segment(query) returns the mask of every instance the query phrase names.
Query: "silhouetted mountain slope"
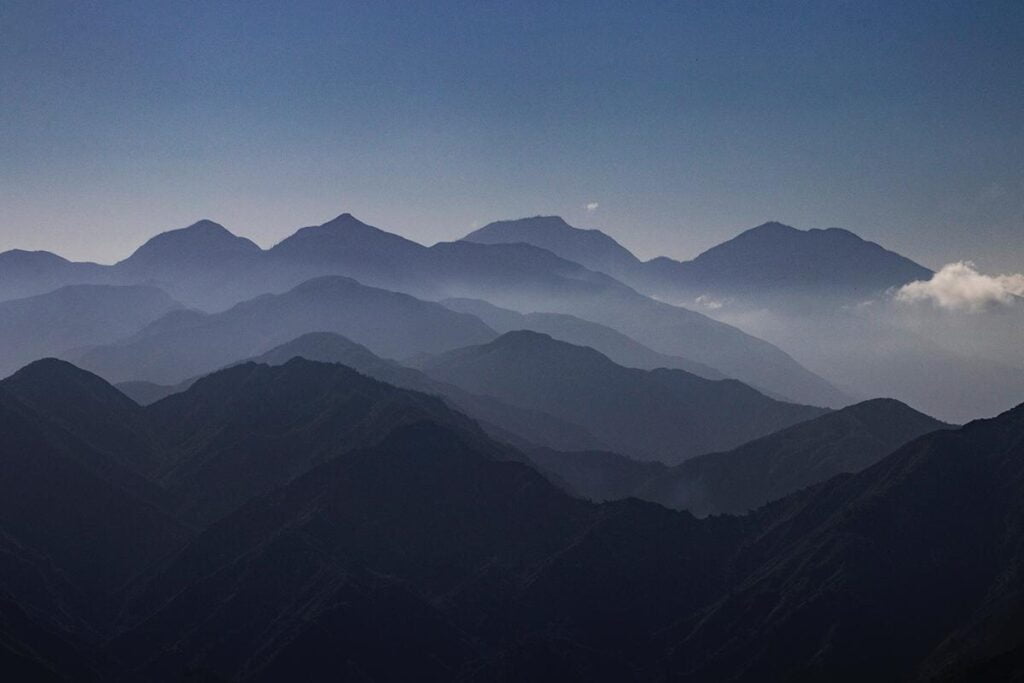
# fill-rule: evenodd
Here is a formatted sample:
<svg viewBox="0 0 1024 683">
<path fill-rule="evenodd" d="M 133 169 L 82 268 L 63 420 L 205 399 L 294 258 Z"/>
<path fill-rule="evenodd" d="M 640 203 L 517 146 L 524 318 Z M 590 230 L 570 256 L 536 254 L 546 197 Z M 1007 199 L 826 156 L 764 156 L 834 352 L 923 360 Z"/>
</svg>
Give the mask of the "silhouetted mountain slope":
<svg viewBox="0 0 1024 683">
<path fill-rule="evenodd" d="M 646 371 L 621 367 L 591 348 L 572 345 L 532 331 L 510 332 L 487 344 L 456 350 L 418 362 L 426 373 L 474 393 L 486 393 L 516 405 L 540 410 L 583 426 L 614 449 L 646 459 L 672 463 L 743 442 L 821 414 L 823 409 L 778 402 L 734 380 L 710 381 L 679 370 Z"/>
<path fill-rule="evenodd" d="M 417 370 L 377 356 L 363 346 L 335 333 L 314 332 L 303 335 L 248 360 L 252 362 L 281 365 L 295 357 L 322 362 L 343 364 L 368 376 L 398 387 L 440 396 L 454 408 L 477 420 L 485 431 L 494 438 L 524 448 L 543 446 L 559 449 L 595 448 L 601 443 L 581 427 L 541 412 L 511 405 L 489 396 L 471 394 L 451 384 L 436 380 Z M 149 405 L 168 396 L 186 391 L 198 378 L 192 378 L 176 385 L 159 385 L 148 382 L 130 382 L 118 384 L 117 388 L 141 405 Z"/>
<path fill-rule="evenodd" d="M 839 228 L 800 230 L 775 222 L 769 222 L 746 231 L 731 240 L 705 251 L 692 261 L 679 264 L 676 274 L 687 287 L 718 292 L 762 292 L 813 291 L 826 298 L 836 294 L 868 296 L 920 279 L 930 279 L 932 272 L 907 258 L 864 240 L 853 233 Z"/>
<path fill-rule="evenodd" d="M 22 299 L 0 302 L 0 375 L 4 376 L 30 362 L 46 356 L 69 355 L 77 349 L 110 342 L 130 334 L 180 306 L 165 293 L 155 288 L 138 286 L 122 287 L 99 285 L 66 286 L 50 293 Z"/>
<path fill-rule="evenodd" d="M 593 347 L 620 365 L 644 369 L 667 368 L 681 369 L 708 379 L 726 379 L 723 374 L 711 367 L 684 358 L 658 353 L 612 328 L 565 314 L 549 313 L 532 313 L 524 314 L 501 308 L 482 300 L 466 299 L 447 299 L 440 303 L 453 310 L 475 315 L 499 333 L 521 330 L 530 330 L 550 335 L 557 339 L 578 345 Z"/>
<path fill-rule="evenodd" d="M 158 446 L 147 419 L 138 405 L 102 379 L 69 363 L 51 358 L 34 362 L 0 382 L 0 387 L 17 397 L 20 401 L 115 462 L 118 468 L 125 468 L 139 474 L 152 475 Z"/>
<path fill-rule="evenodd" d="M 162 233 L 150 239 L 127 258 L 111 268 L 120 282 L 152 282 L 190 305 L 202 304 L 214 310 L 226 308 L 243 299 L 251 298 L 254 290 L 261 291 L 258 278 L 263 262 L 263 251 L 254 242 L 233 234 L 220 225 L 208 220 L 202 220 L 187 227 Z M 273 283 L 273 278 L 268 278 L 267 283 Z"/>
<path fill-rule="evenodd" d="M 1019 625 L 1024 606 L 1020 592 L 1022 509 L 1024 406 L 992 420 L 978 421 L 956 431 L 941 431 L 918 439 L 858 475 L 833 479 L 821 487 L 770 506 L 755 517 L 763 530 L 735 562 L 744 569 L 730 594 L 705 611 L 679 624 L 680 647 L 674 653 L 674 670 L 682 680 L 761 680 L 778 676 L 823 680 L 924 680 L 959 674 L 969 681 L 971 668 L 1010 653 L 1013 672 L 1024 673 Z"/>
<path fill-rule="evenodd" d="M 464 236 L 465 241 L 489 244 L 527 243 L 539 247 L 592 270 L 606 273 L 620 279 L 632 277 L 642 264 L 634 255 L 600 230 L 586 230 L 572 227 L 559 216 L 536 216 L 536 217 L 493 222 Z"/>
<path fill-rule="evenodd" d="M 50 252 L 15 249 L 0 253 L 0 301 L 30 297 L 48 292 L 69 284 L 111 284 L 111 275 L 108 268 L 94 263 L 78 263 L 70 261 Z"/>
<path fill-rule="evenodd" d="M 167 447 L 165 461 L 157 480 L 188 503 L 183 512 L 187 519 L 208 523 L 242 505 L 245 501 L 290 481 L 316 465 L 352 449 L 372 444 L 400 425 L 427 420 L 456 426 L 464 432 L 482 435 L 475 423 L 447 408 L 439 398 L 394 388 L 340 365 L 330 365 L 294 358 L 284 365 L 272 367 L 253 363 L 238 365 L 197 380 L 187 391 L 169 397 L 144 409 Z"/>
<path fill-rule="evenodd" d="M 630 493 L 678 509 L 686 509 L 698 516 L 725 513 L 741 514 L 808 486 L 822 482 L 839 474 L 861 471 L 915 438 L 949 426 L 893 400 L 876 399 L 851 406 L 796 425 L 745 444 L 729 452 L 703 455 L 681 464 Z"/>
<path fill-rule="evenodd" d="M 117 469 L 107 455 L 98 452 L 15 399 L 6 388 L 0 387 L 0 465 L 0 530 L 21 545 L 47 557 L 59 571 L 74 578 L 77 587 L 108 598 L 143 568 L 160 558 L 185 538 L 180 526 L 152 505 L 136 497 L 129 489 L 134 477 L 130 471 Z"/>
<path fill-rule="evenodd" d="M 169 385 L 222 367 L 240 359 L 254 356 L 275 345 L 312 331 L 333 331 L 346 335 L 385 356 L 403 357 L 422 352 L 435 352 L 492 339 L 495 333 L 475 317 L 453 312 L 438 304 L 419 300 L 407 295 L 364 286 L 345 277 L 324 277 L 309 281 L 284 294 L 261 296 L 218 314 L 181 313 L 159 320 L 129 339 L 88 352 L 76 361 L 83 367 L 113 381 L 146 380 Z"/>
<path fill-rule="evenodd" d="M 544 473 L 549 475 L 554 482 L 563 482 L 570 493 L 581 498 L 597 502 L 620 500 L 632 497 L 644 499 L 643 491 L 676 469 L 659 462 L 637 460 L 617 453 L 606 451 L 563 451 L 547 448 L 534 448 L 527 451 L 529 459 Z M 659 500 L 669 508 L 674 506 Z"/>
<path fill-rule="evenodd" d="M 843 473 L 860 472 L 915 438 L 950 426 L 920 413 L 899 402 L 887 399 L 874 399 L 811 419 L 749 442 L 729 451 L 700 455 L 673 467 L 638 461 L 613 452 L 566 452 L 549 449 L 533 449 L 528 452 L 530 459 L 560 481 L 566 482 L 577 496 L 599 501 L 636 497 L 677 509 L 684 509 L 700 517 L 721 513 L 740 514 Z"/>
<path fill-rule="evenodd" d="M 542 249 L 524 244 L 491 245 L 467 242 L 441 243 L 428 248 L 362 223 L 347 213 L 323 225 L 302 229 L 266 253 L 261 291 L 275 291 L 274 287 L 322 274 L 344 274 L 372 286 L 400 291 L 431 300 L 460 297 L 484 299 L 513 309 L 566 313 L 613 327 L 661 353 L 686 358 L 775 393 L 808 403 L 836 406 L 847 401 L 843 395 L 772 346 L 700 314 L 650 300 L 606 275 L 596 273 Z"/>
<path fill-rule="evenodd" d="M 428 300 L 462 297 L 482 299 L 516 310 L 564 313 L 609 326 L 662 354 L 682 357 L 793 400 L 824 405 L 838 405 L 846 401 L 843 395 L 775 347 L 700 314 L 649 299 L 612 278 L 528 244 L 484 244 L 465 241 L 437 244 L 429 248 L 365 224 L 346 213 L 323 225 L 304 228 L 266 252 L 208 221 L 157 236 L 120 264 L 93 267 L 105 282 L 158 284 L 184 303 L 207 311 L 219 311 L 262 294 L 287 292 L 313 277 L 344 274 L 366 285 L 398 291 Z M 65 268 L 52 286 L 84 282 Z M 18 273 L 13 273 L 9 289 L 21 287 Z"/>
<path fill-rule="evenodd" d="M 143 411 L 163 443 L 169 466 L 161 480 L 190 499 L 183 512 L 207 511 L 206 523 L 168 558 L 159 518 L 84 464 L 104 456 L 0 388 L 0 587 L 29 619 L 10 630 L 0 607 L 0 650 L 30 676 L 41 671 L 35 664 L 58 661 L 67 643 L 87 642 L 73 633 L 46 644 L 33 625 L 52 634 L 82 618 L 74 589 L 97 594 L 96 609 L 121 618 L 103 620 L 104 652 L 143 680 L 176 680 L 187 674 L 263 681 L 298 675 L 304 680 L 370 679 L 512 680 L 555 673 L 568 680 L 770 681 L 775 680 L 975 680 L 984 675 L 1011 677 L 1022 672 L 1024 596 L 1019 568 L 1024 560 L 1024 406 L 994 419 L 921 436 L 858 474 L 840 475 L 737 518 L 726 515 L 702 519 L 637 500 L 595 505 L 567 495 L 437 399 L 385 385 L 340 366 L 296 360 L 279 367 L 245 364 L 216 373 Z M 885 400 L 857 406 L 844 415 L 841 429 L 910 436 L 928 420 Z M 235 501 L 215 520 L 220 499 Z M 66 372 L 65 364 L 47 363 L 42 370 Z M 520 332 L 512 342 L 539 336 Z"/>
<path fill-rule="evenodd" d="M 495 222 L 467 235 L 463 240 L 493 244 L 522 242 L 535 245 L 591 269 L 607 273 L 643 291 L 689 300 L 702 295 L 726 296 L 739 294 L 754 298 L 812 294 L 823 298 L 868 296 L 917 280 L 930 278 L 931 271 L 902 256 L 840 228 L 800 230 L 775 222 L 762 224 L 704 252 L 691 261 L 681 262 L 662 257 L 643 263 L 601 231 L 574 228 L 557 217 L 537 217 L 525 219 Z"/>
<path fill-rule="evenodd" d="M 454 385 L 436 380 L 420 371 L 377 356 L 364 347 L 334 333 L 310 333 L 275 348 L 253 359 L 254 362 L 280 365 L 297 356 L 315 361 L 337 363 L 350 367 L 364 374 L 397 387 L 439 396 L 443 398 L 455 409 L 477 420 L 486 432 L 499 441 L 507 441 L 517 446 L 548 446 L 554 448 L 575 448 L 596 447 L 601 443 L 583 428 L 542 412 L 514 406 L 490 396 L 469 393 Z"/>
<path fill-rule="evenodd" d="M 270 249 L 267 254 L 272 259 L 306 270 L 308 274 L 345 274 L 358 280 L 390 287 L 394 282 L 413 281 L 421 275 L 423 256 L 429 251 L 423 245 L 363 223 L 347 212 L 322 225 L 302 228 Z"/>
</svg>

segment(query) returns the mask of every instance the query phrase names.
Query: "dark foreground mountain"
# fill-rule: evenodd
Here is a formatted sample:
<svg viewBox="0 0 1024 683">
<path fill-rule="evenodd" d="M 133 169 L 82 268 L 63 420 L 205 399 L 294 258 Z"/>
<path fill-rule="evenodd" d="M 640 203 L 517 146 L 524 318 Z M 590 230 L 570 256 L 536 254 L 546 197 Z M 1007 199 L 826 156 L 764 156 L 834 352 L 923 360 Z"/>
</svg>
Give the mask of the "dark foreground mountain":
<svg viewBox="0 0 1024 683">
<path fill-rule="evenodd" d="M 633 496 L 677 509 L 684 509 L 700 517 L 715 514 L 741 514 L 838 475 L 864 470 L 907 443 L 925 434 L 951 427 L 893 400 L 877 398 L 814 418 L 744 444 L 730 451 L 698 456 L 674 467 L 634 460 L 618 454 L 605 452 L 561 452 L 549 449 L 530 450 L 530 459 L 570 486 L 579 496 L 597 501 L 621 499 Z"/>
<path fill-rule="evenodd" d="M 925 434 L 950 427 L 945 424 L 894 400 L 876 399 L 842 409 L 753 441 L 728 452 L 703 455 L 684 463 L 646 485 L 639 493 L 640 497 L 680 509 L 686 509 L 699 516 L 724 513 L 741 514 L 796 491 L 844 473 L 854 473 L 865 469 L 905 444 Z"/>
<path fill-rule="evenodd" d="M 571 498 L 437 400 L 385 385 L 335 365 L 294 361 L 276 368 L 251 363 L 210 375 L 187 391 L 142 410 L 171 455 L 186 456 L 154 483 L 173 481 L 189 503 L 259 482 L 215 521 L 187 515 L 184 546 L 175 532 L 168 540 L 149 525 L 127 539 L 119 531 L 155 517 L 126 503 L 122 489 L 98 482 L 93 460 L 107 458 L 74 437 L 89 428 L 65 429 L 0 386 L 4 503 L 0 507 L 1 654 L 23 672 L 152 680 L 641 680 L 721 681 L 1010 680 L 1024 673 L 1024 585 L 1018 572 L 1024 558 L 1024 406 L 997 418 L 923 436 L 858 474 L 841 476 L 740 518 L 725 516 L 704 519 L 634 500 L 598 505 Z M 99 566 L 134 575 L 125 591 Z M 68 369 L 61 363 L 39 374 L 61 384 Z M 58 492 L 62 506 L 31 496 L 41 491 Z"/>
<path fill-rule="evenodd" d="M 492 339 L 496 334 L 474 316 L 457 313 L 435 303 L 418 300 L 410 296 L 366 286 L 344 277 L 324 277 L 310 280 L 284 294 L 261 296 L 215 315 L 191 311 L 176 312 L 158 320 L 130 338 L 88 352 L 77 359 L 81 366 L 115 382 L 145 380 L 169 385 L 217 369 L 244 358 L 249 358 L 310 331 L 330 331 L 342 333 L 387 357 L 405 357 L 424 352 L 436 352 Z"/>
<path fill-rule="evenodd" d="M 105 344 L 134 333 L 144 326 L 181 306 L 162 291 L 153 287 L 139 286 L 78 285 L 64 287 L 46 294 L 20 299 L 0 302 L 0 376 L 5 376 L 34 360 L 47 356 L 72 355 L 78 350 L 94 345 Z"/>
<path fill-rule="evenodd" d="M 711 381 L 680 370 L 661 369 L 650 371 L 621 367 L 593 349 L 569 344 L 534 331 L 510 332 L 487 344 L 460 349 L 418 361 L 419 366 L 429 375 L 473 393 L 487 394 L 512 404 L 541 411 L 580 425 L 615 450 L 641 458 L 675 464 L 696 455 L 728 448 L 822 414 L 823 409 L 785 403 L 770 398 L 735 380 Z"/>
</svg>

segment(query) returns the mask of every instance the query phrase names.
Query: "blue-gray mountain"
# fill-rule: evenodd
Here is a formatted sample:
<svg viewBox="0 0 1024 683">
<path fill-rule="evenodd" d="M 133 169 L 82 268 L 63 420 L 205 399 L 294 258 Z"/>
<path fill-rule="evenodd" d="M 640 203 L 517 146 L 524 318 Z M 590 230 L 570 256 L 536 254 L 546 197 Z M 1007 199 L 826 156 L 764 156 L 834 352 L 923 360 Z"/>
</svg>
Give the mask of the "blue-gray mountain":
<svg viewBox="0 0 1024 683">
<path fill-rule="evenodd" d="M 115 266 L 90 266 L 84 275 L 54 256 L 51 266 L 41 265 L 46 274 L 21 277 L 22 267 L 8 269 L 12 276 L 0 281 L 0 297 L 7 298 L 38 286 L 43 292 L 54 283 L 72 284 L 85 277 L 111 284 L 155 283 L 184 304 L 215 312 L 266 293 L 283 293 L 314 277 L 343 274 L 364 284 L 432 300 L 460 297 L 475 298 L 518 311 L 568 314 L 613 328 L 655 351 L 740 380 L 789 399 L 818 405 L 837 406 L 848 402 L 846 395 L 804 368 L 777 347 L 696 312 L 650 299 L 612 278 L 528 244 L 486 245 L 467 242 L 443 243 L 429 248 L 365 224 L 346 213 L 323 225 L 304 228 L 267 251 L 207 220 L 154 238 Z M 12 252 L 2 256 L 9 261 L 25 260 Z"/>
</svg>

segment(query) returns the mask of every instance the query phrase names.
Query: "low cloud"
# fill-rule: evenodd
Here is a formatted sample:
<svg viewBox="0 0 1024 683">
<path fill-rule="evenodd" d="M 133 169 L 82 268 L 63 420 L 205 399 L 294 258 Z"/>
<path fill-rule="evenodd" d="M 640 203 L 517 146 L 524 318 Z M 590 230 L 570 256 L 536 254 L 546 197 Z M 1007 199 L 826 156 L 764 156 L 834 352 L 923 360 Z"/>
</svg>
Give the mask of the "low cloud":
<svg viewBox="0 0 1024 683">
<path fill-rule="evenodd" d="M 599 207 L 599 202 L 588 202 L 584 207 L 588 213 L 592 213 L 596 211 Z"/>
<path fill-rule="evenodd" d="M 695 300 L 696 304 L 708 310 L 716 310 L 721 309 L 725 303 L 708 295 L 700 295 Z"/>
<path fill-rule="evenodd" d="M 1017 274 L 990 276 L 980 273 L 971 261 L 963 261 L 945 265 L 927 281 L 915 281 L 900 288 L 896 293 L 896 300 L 905 303 L 927 302 L 944 309 L 976 312 L 996 307 L 1013 305 L 1019 296 L 1024 296 L 1024 274 Z"/>
</svg>

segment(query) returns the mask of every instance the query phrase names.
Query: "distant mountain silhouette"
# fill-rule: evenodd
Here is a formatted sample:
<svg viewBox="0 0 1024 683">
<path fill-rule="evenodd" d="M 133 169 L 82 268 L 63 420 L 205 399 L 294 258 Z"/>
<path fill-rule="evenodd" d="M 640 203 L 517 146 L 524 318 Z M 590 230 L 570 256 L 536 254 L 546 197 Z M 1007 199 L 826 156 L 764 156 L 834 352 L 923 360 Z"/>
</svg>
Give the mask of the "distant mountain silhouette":
<svg viewBox="0 0 1024 683">
<path fill-rule="evenodd" d="M 501 308 L 482 300 L 466 299 L 447 299 L 440 303 L 453 310 L 475 315 L 499 333 L 521 330 L 530 330 L 546 334 L 563 341 L 596 349 L 620 365 L 645 369 L 666 368 L 681 369 L 707 379 L 726 379 L 722 373 L 708 366 L 681 357 L 658 353 L 612 328 L 565 314 L 551 313 L 532 313 L 524 314 Z"/>
<path fill-rule="evenodd" d="M 523 242 L 542 248 L 570 261 L 581 264 L 587 268 L 608 274 L 628 282 L 642 265 L 639 259 L 608 235 L 598 230 L 585 230 L 571 226 L 558 216 L 536 216 L 536 217 L 493 222 L 464 236 L 465 241 L 489 244 L 497 244 Z"/>
<path fill-rule="evenodd" d="M 277 274 L 264 267 L 264 254 L 260 247 L 248 239 L 234 235 L 222 226 L 210 220 L 202 220 L 187 227 L 162 233 L 147 241 L 130 256 L 111 268 L 121 282 L 152 282 L 191 306 L 200 303 L 208 309 L 221 310 L 252 296 L 254 291 L 261 293 L 274 290 L 285 285 L 278 282 Z"/>
<path fill-rule="evenodd" d="M 157 288 L 140 286 L 76 285 L 61 288 L 47 294 L 0 302 L 0 376 L 5 376 L 33 360 L 48 356 L 61 355 L 67 356 L 90 346 L 108 343 L 131 334 L 170 311 L 180 308 L 179 304 Z"/>
<path fill-rule="evenodd" d="M 262 296 L 217 314 L 181 313 L 157 321 L 132 337 L 85 353 L 77 360 L 82 366 L 114 382 L 144 380 L 169 385 L 222 367 L 240 359 L 255 356 L 270 347 L 310 331 L 335 331 L 355 339 L 385 356 L 404 357 L 423 352 L 435 352 L 492 339 L 495 333 L 475 317 L 454 312 L 438 304 L 419 300 L 407 295 L 365 286 L 344 277 L 324 277 L 309 281 L 284 294 Z"/>
<path fill-rule="evenodd" d="M 139 411 L 157 436 L 166 467 L 150 482 L 181 498 L 180 520 L 171 520 L 114 483 L 124 470 L 99 471 L 94 463 L 126 461 L 134 446 L 113 457 L 81 439 L 125 410 L 110 387 L 54 360 L 27 369 L 20 382 L 41 397 L 46 384 L 73 386 L 71 404 L 84 401 L 93 407 L 78 413 L 60 401 L 26 404 L 0 383 L 0 469 L 0 659 L 19 675 L 172 681 L 186 675 L 211 679 L 544 680 L 738 680 L 1010 680 L 1024 673 L 1022 562 L 1024 405 L 997 418 L 921 436 L 858 474 L 841 475 L 740 517 L 718 516 L 702 519 L 634 499 L 598 505 L 570 497 L 437 398 L 388 386 L 341 366 L 295 359 L 279 367 L 247 363 L 205 377 L 185 391 Z M 908 437 L 920 418 L 884 401 L 858 409 L 891 416 Z"/>
<path fill-rule="evenodd" d="M 826 298 L 836 292 L 849 295 L 868 296 L 917 280 L 931 278 L 931 271 L 902 256 L 840 228 L 800 230 L 775 222 L 769 222 L 746 231 L 731 240 L 705 251 L 692 261 L 672 266 L 688 288 L 722 292 L 740 292 L 746 294 L 759 291 L 804 292 L 811 290 Z M 660 262 L 659 267 L 670 265 Z"/>
<path fill-rule="evenodd" d="M 16 249 L 0 253 L 0 301 L 23 298 L 45 293 L 70 284 L 112 284 L 112 277 L 109 268 L 95 263 L 72 262 L 48 251 L 28 251 Z"/>
<path fill-rule="evenodd" d="M 156 236 L 129 258 L 113 266 L 90 266 L 105 283 L 158 285 L 184 304 L 207 311 L 222 311 L 232 305 L 268 293 L 284 293 L 310 279 L 327 275 L 344 275 L 365 285 L 407 293 L 422 299 L 479 298 L 510 309 L 568 314 L 611 327 L 661 354 L 683 358 L 792 400 L 830 406 L 848 403 L 847 397 L 773 346 L 701 314 L 649 299 L 614 279 L 529 244 L 440 243 L 429 248 L 368 225 L 346 213 L 322 225 L 303 228 L 266 252 L 209 221 Z M 81 277 L 63 267 L 46 288 L 79 282 Z M 40 285 L 35 279 L 22 280 L 14 273 L 9 289 L 30 290 Z"/>
<path fill-rule="evenodd" d="M 513 404 L 546 412 L 584 427 L 615 450 L 647 459 L 675 464 L 696 455 L 731 447 L 823 413 L 823 409 L 778 402 L 735 380 L 710 381 L 679 370 L 662 369 L 649 371 L 621 367 L 593 349 L 561 342 L 543 334 L 527 331 L 509 332 L 486 344 L 456 350 L 418 361 L 418 366 L 431 376 L 474 393 L 486 393 Z"/>
<path fill-rule="evenodd" d="M 178 268 L 189 269 L 211 263 L 218 266 L 222 258 L 258 254 L 262 249 L 250 240 L 235 235 L 222 226 L 210 220 L 201 220 L 187 227 L 162 233 L 149 240 L 135 251 L 130 257 L 119 264 L 123 269 L 136 268 Z"/>
<path fill-rule="evenodd" d="M 750 298 L 815 295 L 826 298 L 866 297 L 912 281 L 931 278 L 931 271 L 902 256 L 840 228 L 801 230 L 776 222 L 762 224 L 704 252 L 691 261 L 681 262 L 662 257 L 643 263 L 601 231 L 574 228 L 558 217 L 537 217 L 492 223 L 467 235 L 464 240 L 494 244 L 522 242 L 540 247 L 592 269 L 610 274 L 645 292 L 692 301 L 694 297 L 740 295 Z"/>
</svg>

